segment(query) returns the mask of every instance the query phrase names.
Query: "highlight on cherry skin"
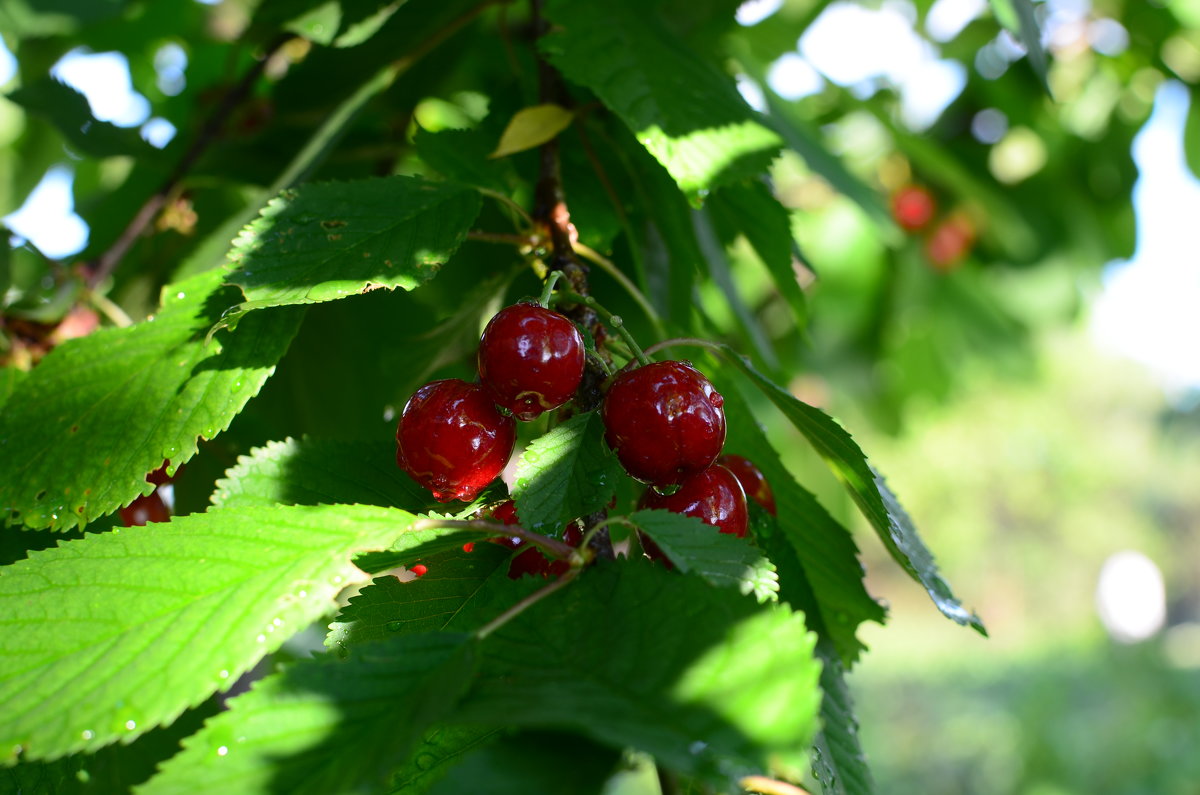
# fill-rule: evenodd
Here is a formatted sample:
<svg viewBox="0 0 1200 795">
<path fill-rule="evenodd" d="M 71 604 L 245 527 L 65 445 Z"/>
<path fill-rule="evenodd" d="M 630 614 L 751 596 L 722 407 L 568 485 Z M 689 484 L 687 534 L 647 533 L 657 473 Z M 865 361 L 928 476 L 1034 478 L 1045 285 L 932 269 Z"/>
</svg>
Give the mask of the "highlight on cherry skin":
<svg viewBox="0 0 1200 795">
<path fill-rule="evenodd" d="M 406 403 L 397 426 L 397 464 L 415 481 L 429 490 L 437 501 L 471 500 L 502 472 L 512 452 L 516 440 L 515 421 L 498 410 L 483 386 L 456 379 L 443 379 L 424 385 Z"/>
<path fill-rule="evenodd" d="M 732 454 L 724 454 L 717 459 L 717 463 L 725 467 L 731 471 L 740 483 L 748 499 L 752 499 L 773 516 L 777 515 L 775 501 L 771 487 L 760 469 L 751 461 L 743 456 Z"/>
<path fill-rule="evenodd" d="M 584 343 L 579 330 L 563 315 L 534 303 L 519 303 L 501 309 L 489 322 L 482 333 L 477 354 L 477 364 L 480 380 L 496 404 L 510 411 L 520 421 L 532 421 L 544 412 L 561 406 L 573 397 L 583 377 L 585 360 Z"/>
<path fill-rule="evenodd" d="M 720 453 L 725 440 L 726 428 L 722 397 L 703 374 L 685 361 L 665 361 L 648 364 L 620 374 L 611 384 L 601 406 L 606 441 L 628 474 L 637 480 L 659 486 L 678 484 L 710 466 Z"/>
</svg>

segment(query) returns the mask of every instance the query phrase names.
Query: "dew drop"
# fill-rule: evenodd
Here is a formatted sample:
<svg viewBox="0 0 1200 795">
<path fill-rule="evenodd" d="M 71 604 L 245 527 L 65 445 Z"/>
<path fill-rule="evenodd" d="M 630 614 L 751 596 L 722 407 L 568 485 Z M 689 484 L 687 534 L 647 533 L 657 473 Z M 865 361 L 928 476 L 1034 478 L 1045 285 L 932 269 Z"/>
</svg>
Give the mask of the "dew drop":
<svg viewBox="0 0 1200 795">
<path fill-rule="evenodd" d="M 125 729 L 131 731 L 136 729 L 137 725 L 135 721 L 131 719 L 126 721 L 124 725 Z"/>
<path fill-rule="evenodd" d="M 182 299 L 186 298 L 186 293 L 182 291 L 181 291 L 176 294 L 176 298 L 182 300 Z"/>
<path fill-rule="evenodd" d="M 305 598 L 308 596 L 308 592 L 305 590 L 301 589 L 296 595 L 300 598 Z"/>
<path fill-rule="evenodd" d="M 89 783 L 90 779 L 90 774 L 87 770 L 81 769 L 76 772 L 76 777 L 79 782 L 85 784 Z"/>
<path fill-rule="evenodd" d="M 535 451 L 526 451 L 524 455 L 525 460 L 531 463 L 537 463 L 540 459 L 540 454 Z"/>
<path fill-rule="evenodd" d="M 228 754 L 228 747 L 223 745 L 218 747 L 216 752 L 218 756 L 223 757 Z"/>
<path fill-rule="evenodd" d="M 333 577 L 332 584 L 337 585 L 341 584 L 343 582 L 343 578 L 339 575 Z"/>
<path fill-rule="evenodd" d="M 267 637 L 263 634 L 259 634 L 256 638 L 257 643 L 264 643 Z"/>
<path fill-rule="evenodd" d="M 243 387 L 243 381 L 240 379 L 236 379 L 232 384 L 230 388 L 231 392 L 236 392 L 240 391 Z"/>
<path fill-rule="evenodd" d="M 81 734 L 83 740 L 88 741 L 94 738 L 94 732 L 91 730 L 84 730 Z"/>
<path fill-rule="evenodd" d="M 416 766 L 421 770 L 430 770 L 438 764 L 438 759 L 436 755 L 427 752 L 421 754 L 416 757 L 415 762 Z"/>
<path fill-rule="evenodd" d="M 228 670 L 221 670 L 218 675 L 220 679 L 228 679 L 229 675 Z"/>
<path fill-rule="evenodd" d="M 400 621 L 392 621 L 394 622 L 389 622 L 386 626 L 389 631 L 401 631 L 404 627 L 404 623 Z"/>
<path fill-rule="evenodd" d="M 275 618 L 274 618 L 272 622 L 275 627 L 279 627 L 282 626 L 283 622 L 281 618 L 277 617 Z"/>
</svg>

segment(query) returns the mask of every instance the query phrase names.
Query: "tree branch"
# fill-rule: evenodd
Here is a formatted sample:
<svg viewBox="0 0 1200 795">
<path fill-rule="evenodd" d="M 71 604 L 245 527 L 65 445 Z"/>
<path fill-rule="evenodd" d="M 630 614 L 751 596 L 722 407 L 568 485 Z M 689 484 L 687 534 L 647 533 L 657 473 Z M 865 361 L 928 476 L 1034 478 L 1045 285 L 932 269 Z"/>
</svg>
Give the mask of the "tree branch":
<svg viewBox="0 0 1200 795">
<path fill-rule="evenodd" d="M 89 288 L 94 288 L 109 277 L 149 224 L 154 220 L 199 158 L 219 136 L 223 127 L 234 111 L 247 97 L 273 55 L 295 36 L 291 34 L 282 34 L 270 43 L 263 55 L 224 96 L 219 104 L 210 115 L 163 185 L 144 203 L 124 230 L 107 250 L 83 266 L 86 282 Z"/>
</svg>

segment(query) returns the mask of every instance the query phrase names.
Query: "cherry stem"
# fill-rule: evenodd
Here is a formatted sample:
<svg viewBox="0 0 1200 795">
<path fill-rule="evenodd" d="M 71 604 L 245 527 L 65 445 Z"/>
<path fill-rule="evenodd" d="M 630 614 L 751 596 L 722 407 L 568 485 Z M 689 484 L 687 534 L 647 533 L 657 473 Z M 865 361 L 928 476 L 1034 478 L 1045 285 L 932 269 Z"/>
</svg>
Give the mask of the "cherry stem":
<svg viewBox="0 0 1200 795">
<path fill-rule="evenodd" d="M 637 526 L 625 516 L 616 516 L 614 517 L 608 517 L 598 522 L 587 531 L 580 544 L 580 549 L 584 549 L 588 548 L 593 536 L 597 534 L 602 529 L 614 524 L 623 524 L 637 530 Z"/>
<path fill-rule="evenodd" d="M 499 616 L 475 632 L 475 637 L 481 640 L 507 623 L 541 600 L 564 587 L 577 577 L 583 569 L 579 567 L 572 567 L 557 579 L 519 601 Z"/>
<path fill-rule="evenodd" d="M 532 247 L 537 245 L 537 240 L 531 236 L 525 235 L 515 235 L 485 232 L 477 230 L 468 231 L 467 239 L 476 241 L 500 244 L 511 245 L 519 248 Z"/>
<path fill-rule="evenodd" d="M 616 265 L 598 252 L 582 243 L 577 241 L 574 245 L 575 251 L 581 256 L 598 266 L 616 281 L 624 289 L 643 311 L 654 327 L 656 335 L 660 337 L 665 337 L 666 333 L 659 316 L 642 292 L 637 287 Z"/>
<path fill-rule="evenodd" d="M 718 343 L 699 338 L 683 337 L 667 339 L 650 346 L 646 350 L 646 355 L 652 355 L 663 349 L 670 347 L 686 346 L 707 348 L 723 356 L 728 356 L 727 351 Z"/>
<path fill-rule="evenodd" d="M 479 531 L 489 536 L 500 535 L 514 536 L 531 543 L 540 548 L 553 558 L 565 560 L 570 558 L 575 548 L 559 540 L 530 531 L 517 524 L 508 525 L 484 520 L 457 520 L 431 518 L 415 521 L 411 527 L 412 530 L 424 530 L 438 528 L 455 528 Z"/>
<path fill-rule="evenodd" d="M 641 365 L 648 365 L 652 362 L 639 346 L 625 326 L 621 317 L 614 314 L 605 308 L 591 296 L 584 296 L 569 290 L 560 290 L 558 294 L 560 299 L 575 303 L 582 304 L 595 311 L 621 338 L 633 353 Z"/>
<path fill-rule="evenodd" d="M 556 284 L 560 278 L 565 278 L 565 274 L 560 270 L 554 270 L 548 275 L 538 303 L 543 308 L 548 308 L 551 297 Z"/>
<path fill-rule="evenodd" d="M 499 192 L 486 188 L 476 187 L 480 194 L 489 197 L 516 212 L 524 221 L 527 227 L 534 227 L 534 220 L 530 214 L 519 204 L 507 196 Z"/>
</svg>

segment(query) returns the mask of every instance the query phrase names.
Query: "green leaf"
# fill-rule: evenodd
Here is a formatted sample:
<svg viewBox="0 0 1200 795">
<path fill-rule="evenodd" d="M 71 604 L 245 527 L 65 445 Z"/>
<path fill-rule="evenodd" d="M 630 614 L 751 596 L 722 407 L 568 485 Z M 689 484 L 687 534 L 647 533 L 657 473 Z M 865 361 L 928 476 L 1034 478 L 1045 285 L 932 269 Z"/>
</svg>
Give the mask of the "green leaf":
<svg viewBox="0 0 1200 795">
<path fill-rule="evenodd" d="M 440 519 L 457 520 L 475 512 L 477 503 L 473 503 L 457 516 L 446 517 L 435 514 L 424 514 L 421 518 L 427 522 L 421 528 L 404 533 L 389 549 L 364 553 L 355 557 L 354 562 L 359 568 L 370 573 L 377 573 L 399 566 L 407 566 L 419 560 L 426 561 L 429 557 L 460 549 L 469 542 L 476 542 L 487 536 L 487 532 L 452 526 L 440 527 L 435 524 Z M 498 495 L 485 491 L 478 501 L 495 501 Z"/>
<path fill-rule="evenodd" d="M 812 766 L 814 774 L 822 786 L 822 793 L 841 795 L 869 795 L 875 791 L 874 785 L 858 735 L 858 722 L 842 665 L 834 648 L 826 642 L 818 642 L 817 651 L 823 663 L 820 681 L 823 694 L 821 713 L 822 728 L 814 741 Z"/>
<path fill-rule="evenodd" d="M 467 130 L 449 129 L 435 133 L 419 128 L 414 137 L 414 145 L 420 158 L 431 168 L 444 177 L 462 183 L 494 190 L 506 194 L 510 193 L 510 184 L 514 181 L 511 161 L 497 161 L 488 158 L 494 139 L 487 136 L 484 130 Z"/>
<path fill-rule="evenodd" d="M 706 210 L 722 239 L 728 242 L 740 235 L 744 235 L 770 273 L 780 295 L 791 310 L 798 330 L 803 332 L 807 324 L 807 310 L 806 301 L 793 268 L 793 254 L 796 249 L 791 230 L 791 223 L 789 211 L 776 199 L 767 185 L 759 180 L 728 185 L 716 191 L 707 199 Z"/>
<path fill-rule="evenodd" d="M 516 467 L 516 480 L 512 493 L 522 525 L 537 532 L 557 535 L 565 523 L 603 508 L 615 494 L 621 472 L 619 463 L 603 442 L 604 427 L 598 411 L 594 411 L 573 417 L 532 442 L 523 453 Z"/>
<path fill-rule="evenodd" d="M 1189 96 L 1189 105 L 1184 128 L 1183 145 L 1186 161 L 1194 176 L 1200 176 L 1200 92 L 1193 86 Z"/>
<path fill-rule="evenodd" d="M 330 654 L 294 664 L 256 684 L 249 692 L 232 700 L 227 711 L 209 721 L 201 732 L 184 742 L 184 750 L 162 766 L 160 773 L 136 791 L 142 795 L 189 794 L 199 792 L 243 793 L 286 792 L 295 795 L 378 791 L 430 726 L 445 716 L 470 682 L 475 660 L 474 645 L 469 636 L 456 634 L 401 635 L 380 643 L 357 648 L 347 661 Z"/>
<path fill-rule="evenodd" d="M 633 747 L 651 754 L 669 768 L 729 785 L 744 773 L 764 771 L 772 753 L 789 754 L 806 747 L 817 725 L 819 664 L 813 658 L 815 636 L 805 630 L 801 615 L 782 605 L 761 606 L 731 590 L 714 588 L 698 576 L 669 571 L 643 560 L 596 564 L 571 586 L 539 602 L 488 636 L 477 682 L 456 713 L 456 720 L 487 725 L 570 729 L 617 748 Z"/>
<path fill-rule="evenodd" d="M 158 158 L 158 152 L 139 136 L 135 129 L 125 129 L 95 119 L 86 98 L 76 89 L 47 75 L 26 83 L 7 96 L 9 100 L 22 107 L 31 114 L 45 118 L 54 126 L 72 148 L 83 154 L 99 158 L 124 155 L 140 158 Z"/>
<path fill-rule="evenodd" d="M 778 134 L 763 124 L 740 96 L 732 80 L 684 44 L 642 3 L 635 0 L 617 0 L 601 5 L 555 0 L 547 4 L 546 14 L 557 26 L 538 42 L 546 56 L 570 80 L 590 89 L 621 118 L 644 146 L 665 166 L 684 192 L 695 201 L 705 190 L 730 180 L 763 172 L 777 153 L 782 142 Z"/>
<path fill-rule="evenodd" d="M 400 470 L 395 463 L 395 444 L 392 440 L 362 441 L 315 440 L 306 438 L 271 442 L 238 458 L 238 464 L 218 480 L 211 501 L 215 507 L 232 508 L 283 505 L 309 505 L 342 503 L 390 506 L 414 512 L 427 511 L 433 502 L 431 495 Z"/>
<path fill-rule="evenodd" d="M 412 177 L 399 176 L 346 182 L 312 183 L 284 191 L 263 209 L 261 217 L 242 230 L 229 257 L 236 267 L 228 280 L 242 288 L 248 302 L 239 307 L 243 311 L 266 307 L 327 301 L 380 288 L 413 290 L 433 277 L 464 239 L 481 206 L 476 191 L 447 183 L 435 183 Z"/>
<path fill-rule="evenodd" d="M 1050 89 L 1047 80 L 1047 54 L 1042 44 L 1041 35 L 1031 0 L 988 0 L 994 13 L 1004 27 L 1015 35 L 1025 49 L 1029 61 L 1043 86 L 1049 94 Z"/>
<path fill-rule="evenodd" d="M 372 37 L 384 25 L 404 2 L 393 0 L 302 0 L 266 0 L 255 10 L 254 27 L 263 36 L 276 29 L 287 30 L 324 46 L 349 47 L 358 45 Z"/>
<path fill-rule="evenodd" d="M 27 378 L 29 372 L 10 366 L 0 367 L 0 409 L 2 409 L 9 398 L 18 385 Z"/>
<path fill-rule="evenodd" d="M 428 559 L 428 572 L 415 580 L 404 582 L 393 576 L 379 577 L 351 599 L 331 625 L 326 641 L 327 646 L 341 650 L 403 634 L 446 630 L 456 617 L 468 609 L 475 615 L 483 615 L 482 600 L 487 598 L 486 581 L 498 572 L 506 579 L 512 551 L 497 544 L 484 542 L 480 536 L 471 552 L 465 552 L 461 546 Z"/>
<path fill-rule="evenodd" d="M 879 475 L 870 466 L 861 450 L 849 434 L 824 412 L 799 400 L 754 369 L 750 363 L 727 346 L 721 345 L 726 358 L 745 374 L 807 439 L 847 488 L 854 501 L 896 561 L 918 582 L 923 585 L 940 611 L 958 624 L 970 626 L 985 636 L 986 631 L 980 618 L 963 607 L 939 572 L 931 554 L 921 540 L 910 519 Z"/>
<path fill-rule="evenodd" d="M 4 615 L 0 651 L 6 665 L 0 673 L 0 748 L 8 760 L 21 748 L 26 759 L 47 759 L 132 738 L 175 717 L 210 694 L 229 687 L 262 656 L 327 611 L 335 594 L 363 576 L 348 560 L 355 551 L 387 546 L 411 524 L 413 515 L 392 509 L 356 506 L 283 506 L 220 511 L 177 518 L 169 523 L 121 529 L 68 542 L 0 570 L 0 615 Z"/>
<path fill-rule="evenodd" d="M 813 494 L 799 484 L 783 464 L 763 429 L 754 419 L 754 412 L 732 379 L 714 366 L 712 381 L 724 398 L 727 427 L 726 453 L 744 456 L 755 463 L 767 479 L 776 501 L 778 517 L 755 529 L 755 538 L 770 560 L 778 567 L 781 599 L 806 612 L 810 628 L 832 641 L 845 665 L 852 665 L 865 648 L 856 636 L 857 626 L 866 621 L 884 622 L 884 609 L 868 594 L 863 581 L 864 570 L 859 558 L 859 551 L 850 532 L 824 509 Z M 804 583 L 811 584 L 812 602 L 796 601 L 791 589 Z"/>
<path fill-rule="evenodd" d="M 559 105 L 548 103 L 524 108 L 517 112 L 508 123 L 495 150 L 491 153 L 490 157 L 498 158 L 537 147 L 553 139 L 571 124 L 575 115 Z"/>
<path fill-rule="evenodd" d="M 85 524 L 152 490 L 144 476 L 169 461 L 172 470 L 196 454 L 198 438 L 211 439 L 225 429 L 268 378 L 293 337 L 302 315 L 296 310 L 260 313 L 233 333 L 221 334 L 205 345 L 204 334 L 237 299 L 237 291 L 221 286 L 226 274 L 217 269 L 164 288 L 162 309 L 153 319 L 125 328 L 106 328 L 58 346 L 19 384 L 5 405 L 0 424 L 0 509 L 8 520 L 36 528 L 64 529 Z"/>
<path fill-rule="evenodd" d="M 436 782 L 457 766 L 463 757 L 503 736 L 502 730 L 472 726 L 445 725 L 427 731 L 406 762 L 395 771 L 392 779 L 390 792 L 394 795 L 423 795 Z"/>
<path fill-rule="evenodd" d="M 186 277 L 209 269 L 223 262 L 231 242 L 244 226 L 252 222 L 271 198 L 306 179 L 328 156 L 368 103 L 389 88 L 403 69 L 400 61 L 395 61 L 381 68 L 362 83 L 328 115 L 294 156 L 280 175 L 267 189 L 254 193 L 242 208 L 230 216 L 201 242 L 179 266 L 175 272 L 177 278 Z"/>
<path fill-rule="evenodd" d="M 617 750 L 599 745 L 578 735 L 553 732 L 522 732 L 488 744 L 465 757 L 446 777 L 431 788 L 430 795 L 455 795 L 478 791 L 481 782 L 486 782 L 487 795 L 528 795 L 532 793 L 554 793 L 558 795 L 597 795 L 608 791 L 606 783 L 620 756 Z"/>
<path fill-rule="evenodd" d="M 821 140 L 818 132 L 810 129 L 798 115 L 793 106 L 786 103 L 765 86 L 765 81 L 760 81 L 767 98 L 770 123 L 781 136 L 788 147 L 801 156 L 812 171 L 824 178 L 834 189 L 854 202 L 873 220 L 887 242 L 899 241 L 903 236 L 891 217 L 890 210 L 880 194 L 851 172 L 837 155 L 831 152 Z"/>
<path fill-rule="evenodd" d="M 715 528 L 696 518 L 661 510 L 642 510 L 631 514 L 628 519 L 651 538 L 674 565 L 682 572 L 693 572 L 711 584 L 719 587 L 734 586 L 744 594 L 753 593 L 760 602 L 778 598 L 779 584 L 774 565 L 746 540 L 718 532 Z"/>
</svg>

